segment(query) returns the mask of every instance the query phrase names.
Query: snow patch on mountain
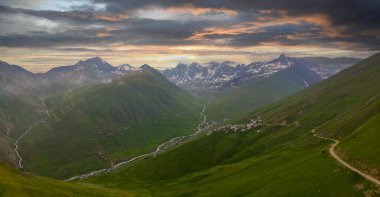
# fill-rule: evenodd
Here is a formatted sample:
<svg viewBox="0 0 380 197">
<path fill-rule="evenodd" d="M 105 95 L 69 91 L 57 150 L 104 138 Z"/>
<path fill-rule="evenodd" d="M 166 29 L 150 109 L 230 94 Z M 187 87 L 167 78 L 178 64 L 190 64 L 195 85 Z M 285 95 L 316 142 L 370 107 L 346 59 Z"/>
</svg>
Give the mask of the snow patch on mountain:
<svg viewBox="0 0 380 197">
<path fill-rule="evenodd" d="M 169 80 L 180 86 L 192 88 L 217 88 L 228 85 L 237 85 L 244 81 L 253 79 L 264 78 L 272 75 L 291 66 L 299 63 L 296 59 L 288 57 L 282 54 L 278 58 L 268 62 L 257 62 L 246 65 L 229 61 L 223 62 L 211 62 L 204 65 L 201 65 L 197 63 L 193 63 L 189 65 L 181 63 L 177 65 L 177 67 L 170 69 L 166 69 L 163 73 Z"/>
</svg>

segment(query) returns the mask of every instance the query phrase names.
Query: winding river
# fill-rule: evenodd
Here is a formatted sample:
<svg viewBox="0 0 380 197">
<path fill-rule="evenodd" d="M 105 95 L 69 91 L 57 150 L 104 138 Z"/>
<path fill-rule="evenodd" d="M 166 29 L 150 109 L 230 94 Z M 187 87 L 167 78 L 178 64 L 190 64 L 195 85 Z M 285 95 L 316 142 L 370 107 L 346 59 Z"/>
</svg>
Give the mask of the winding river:
<svg viewBox="0 0 380 197">
<path fill-rule="evenodd" d="M 19 152 L 19 144 L 20 140 L 28 134 L 31 129 L 35 127 L 40 123 L 41 123 L 47 119 L 50 115 L 49 113 L 46 105 L 44 99 L 42 99 L 42 102 L 45 112 L 47 116 L 41 120 L 40 120 L 35 123 L 30 127 L 17 139 L 15 143 L 14 142 L 15 147 L 14 151 L 15 151 L 18 158 L 18 162 L 19 168 L 23 169 L 22 161 L 23 159 L 20 153 Z"/>
<path fill-rule="evenodd" d="M 207 118 L 207 117 L 204 113 L 206 109 L 206 105 L 204 105 L 202 110 L 200 113 L 202 120 L 200 124 L 198 124 L 196 132 L 192 134 L 173 138 L 170 140 L 159 145 L 153 152 L 137 156 L 130 159 L 126 161 L 121 162 L 117 164 L 112 168 L 104 168 L 99 170 L 93 171 L 89 173 L 77 176 L 75 176 L 65 180 L 66 182 L 75 180 L 79 179 L 80 180 L 84 179 L 104 173 L 109 172 L 122 166 L 142 158 L 154 157 L 160 153 L 178 144 L 182 141 L 189 138 L 197 135 L 201 132 L 203 127 L 202 126 L 206 124 Z"/>
</svg>

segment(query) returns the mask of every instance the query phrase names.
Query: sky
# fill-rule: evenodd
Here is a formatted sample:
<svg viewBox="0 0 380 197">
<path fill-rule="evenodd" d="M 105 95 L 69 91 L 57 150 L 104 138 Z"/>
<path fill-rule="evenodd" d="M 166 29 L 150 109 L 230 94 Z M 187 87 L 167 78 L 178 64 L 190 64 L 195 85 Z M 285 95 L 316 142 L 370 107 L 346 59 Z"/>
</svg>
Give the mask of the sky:
<svg viewBox="0 0 380 197">
<path fill-rule="evenodd" d="M 335 57 L 346 56 L 363 58 L 380 51 L 380 0 L 374 0 L 177 0 L 8 0 L 0 0 L 0 60 L 21 66 L 33 72 L 44 72 L 53 67 L 73 64 L 78 61 L 98 56 L 114 65 L 127 64 L 138 66 L 146 63 L 154 67 L 163 69 L 174 66 L 180 62 L 185 63 L 196 62 L 203 63 L 213 61 L 234 61 L 238 63 L 247 63 L 271 59 L 282 53 L 292 56 L 318 56 Z"/>
</svg>

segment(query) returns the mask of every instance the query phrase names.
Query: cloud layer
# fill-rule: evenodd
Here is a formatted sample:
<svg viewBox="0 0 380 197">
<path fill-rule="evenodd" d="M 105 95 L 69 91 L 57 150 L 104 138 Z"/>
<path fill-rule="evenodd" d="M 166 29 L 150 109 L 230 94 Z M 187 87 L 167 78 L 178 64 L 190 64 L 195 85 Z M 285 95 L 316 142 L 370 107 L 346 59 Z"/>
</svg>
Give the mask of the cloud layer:
<svg viewBox="0 0 380 197">
<path fill-rule="evenodd" d="M 172 53 L 177 50 L 179 55 L 184 55 L 183 48 L 192 51 L 204 51 L 211 48 L 216 49 L 224 48 L 223 52 L 239 50 L 243 54 L 255 48 L 266 47 L 278 47 L 293 49 L 297 46 L 302 52 L 306 47 L 315 50 L 319 48 L 326 48 L 343 51 L 380 51 L 380 1 L 368 0 L 331 0 L 327 1 L 313 0 L 217 0 L 204 0 L 200 1 L 188 0 L 104 0 L 32 1 L 21 0 L 13 1 L 0 0 L 0 47 L 10 49 L 31 49 L 74 52 L 74 48 L 82 52 L 92 52 L 102 50 L 117 52 L 129 49 L 165 50 Z M 208 50 L 209 53 L 217 54 L 218 50 Z"/>
</svg>

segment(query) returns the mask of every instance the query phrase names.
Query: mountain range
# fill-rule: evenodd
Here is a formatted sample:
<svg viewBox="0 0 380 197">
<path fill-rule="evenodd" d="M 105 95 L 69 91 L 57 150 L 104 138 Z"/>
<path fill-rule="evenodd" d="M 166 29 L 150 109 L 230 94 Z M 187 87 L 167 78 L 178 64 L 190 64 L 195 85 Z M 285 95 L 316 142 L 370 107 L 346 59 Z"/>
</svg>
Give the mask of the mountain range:
<svg viewBox="0 0 380 197">
<path fill-rule="evenodd" d="M 95 57 L 84 61 L 80 61 L 74 65 L 57 67 L 52 69 L 45 73 L 41 74 L 41 77 L 50 82 L 58 82 L 74 84 L 82 84 L 110 82 L 113 79 L 119 76 L 131 73 L 137 69 L 127 64 L 122 65 L 115 67 L 98 57 Z"/>
<path fill-rule="evenodd" d="M 233 80 L 231 83 L 240 84 L 239 86 L 233 86 L 233 88 L 224 88 L 212 91 L 205 91 L 208 93 L 197 93 L 201 95 L 208 94 L 205 97 L 212 100 L 208 106 L 207 114 L 214 119 L 221 119 L 238 117 L 265 106 L 269 104 L 287 97 L 303 89 L 313 85 L 323 80 L 320 76 L 302 64 L 295 64 L 286 68 L 285 68 L 265 77 L 256 78 L 242 82 L 238 81 L 238 79 Z"/>
<path fill-rule="evenodd" d="M 247 65 L 234 63 L 230 61 L 220 62 L 211 62 L 206 64 L 206 66 L 196 63 L 186 64 L 180 63 L 174 68 L 163 70 L 162 72 L 166 78 L 180 86 L 196 89 L 212 88 L 212 89 L 238 86 L 252 80 L 257 80 L 268 77 L 277 72 L 292 66 L 303 66 L 319 75 L 323 79 L 327 78 L 346 68 L 360 60 L 356 58 L 335 58 L 313 57 L 298 58 L 288 57 L 282 54 L 277 58 L 267 62 L 255 62 Z M 45 90 L 54 87 L 58 89 L 73 88 L 83 85 L 98 83 L 107 83 L 118 77 L 141 70 L 128 64 L 123 64 L 115 67 L 97 56 L 84 61 L 80 61 L 73 65 L 56 67 L 44 73 L 39 73 L 35 74 L 15 65 L 10 65 L 4 62 L 0 62 L 1 76 L 0 80 L 4 81 L 9 80 L 8 89 L 14 94 L 24 91 L 19 88 L 30 89 L 36 89 L 43 86 Z M 8 87 L 2 86 L 3 90 Z"/>
<path fill-rule="evenodd" d="M 293 66 L 304 67 L 316 73 L 322 78 L 327 78 L 352 65 L 358 62 L 361 59 L 351 58 L 332 59 L 330 58 L 298 58 L 288 57 L 282 54 L 277 58 L 267 62 L 256 62 L 245 65 L 227 61 L 225 62 L 212 62 L 208 63 L 204 66 L 198 63 L 184 64 L 178 64 L 175 68 L 163 70 L 164 75 L 171 81 L 180 86 L 193 89 L 212 89 L 235 86 L 241 85 L 248 81 L 257 80 L 271 76 L 273 74 L 285 69 Z"/>
</svg>

